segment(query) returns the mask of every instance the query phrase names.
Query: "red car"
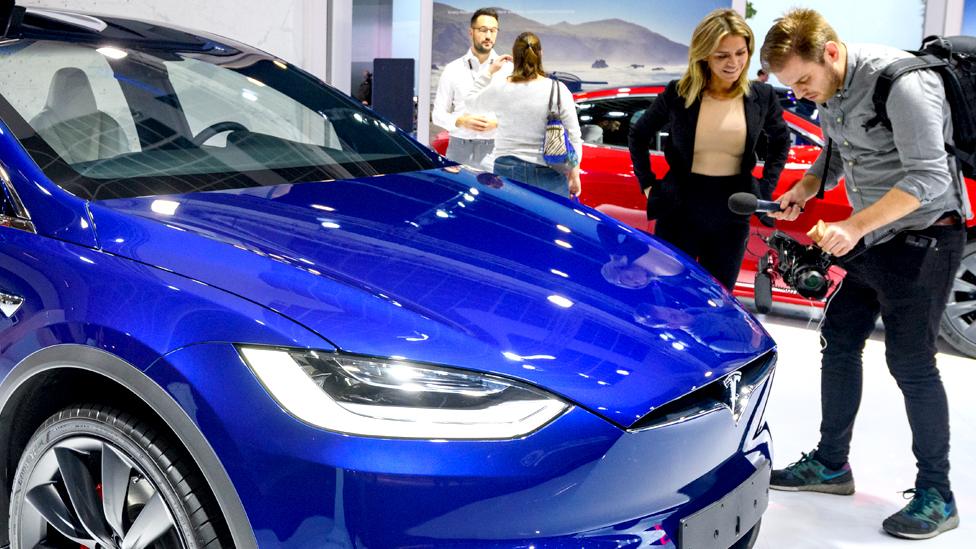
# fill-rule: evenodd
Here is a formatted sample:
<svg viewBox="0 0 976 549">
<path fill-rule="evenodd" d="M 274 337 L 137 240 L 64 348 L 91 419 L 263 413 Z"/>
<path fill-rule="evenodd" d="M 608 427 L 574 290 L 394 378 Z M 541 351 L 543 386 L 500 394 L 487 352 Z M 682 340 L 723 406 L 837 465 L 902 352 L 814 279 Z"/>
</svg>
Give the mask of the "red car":
<svg viewBox="0 0 976 549">
<path fill-rule="evenodd" d="M 658 94 L 664 91 L 664 85 L 612 88 L 575 94 L 584 143 L 581 202 L 634 227 L 653 233 L 654 222 L 646 219 L 645 209 L 646 201 L 633 173 L 627 144 L 630 125 L 637 120 Z M 955 349 L 976 358 L 976 218 L 966 221 L 970 237 L 942 324 L 942 335 Z M 773 198 L 795 185 L 818 156 L 823 144 L 822 133 L 816 121 L 815 104 L 796 101 L 788 91 L 780 90 L 784 117 L 791 131 L 793 144 Z M 805 232 L 820 219 L 828 222 L 848 218 L 851 211 L 843 184 L 825 193 L 824 200 L 812 200 L 798 219 L 791 222 L 776 221 L 776 228 L 804 244 L 811 243 Z M 758 261 L 769 250 L 764 241 L 774 230 L 763 225 L 753 215 L 752 232 L 734 294 L 741 298 L 753 299 Z M 806 299 L 780 283 L 773 286 L 773 301 L 780 307 L 823 306 L 823 301 Z M 669 170 L 660 146 L 667 133 L 662 131 L 650 153 L 652 169 L 661 178 Z M 441 132 L 432 145 L 442 155 L 447 149 L 447 132 Z M 976 204 L 976 182 L 967 179 L 970 202 Z M 843 272 L 832 268 L 831 277 L 840 278 Z M 762 150 L 760 146 L 760 163 L 754 174 L 761 175 Z"/>
</svg>

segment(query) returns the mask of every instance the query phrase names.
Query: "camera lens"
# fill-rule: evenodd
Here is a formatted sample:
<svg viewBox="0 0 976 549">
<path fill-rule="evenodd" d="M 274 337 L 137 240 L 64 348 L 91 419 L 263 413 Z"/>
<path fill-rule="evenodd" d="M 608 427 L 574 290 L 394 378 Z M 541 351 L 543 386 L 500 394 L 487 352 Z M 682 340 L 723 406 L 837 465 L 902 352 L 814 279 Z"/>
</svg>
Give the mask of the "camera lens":
<svg viewBox="0 0 976 549">
<path fill-rule="evenodd" d="M 798 293 L 802 296 L 811 299 L 820 299 L 825 296 L 828 288 L 828 281 L 824 273 L 815 269 L 806 269 L 797 273 L 795 287 Z"/>
</svg>

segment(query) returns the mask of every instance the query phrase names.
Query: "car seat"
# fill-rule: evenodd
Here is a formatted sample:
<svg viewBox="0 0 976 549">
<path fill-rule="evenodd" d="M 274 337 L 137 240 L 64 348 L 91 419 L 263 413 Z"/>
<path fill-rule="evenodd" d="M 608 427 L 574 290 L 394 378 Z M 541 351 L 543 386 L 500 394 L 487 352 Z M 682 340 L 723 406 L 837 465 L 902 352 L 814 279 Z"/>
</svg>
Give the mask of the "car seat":
<svg viewBox="0 0 976 549">
<path fill-rule="evenodd" d="M 583 142 L 593 144 L 602 144 L 604 132 L 600 126 L 593 124 L 585 124 L 581 126 L 581 136 Z"/>
<path fill-rule="evenodd" d="M 67 163 L 74 164 L 112 157 L 128 151 L 128 142 L 124 132 L 116 120 L 106 113 L 98 110 L 94 93 L 87 75 L 80 68 L 66 67 L 58 70 L 52 79 L 45 105 L 42 111 L 30 121 L 31 126 Z"/>
</svg>

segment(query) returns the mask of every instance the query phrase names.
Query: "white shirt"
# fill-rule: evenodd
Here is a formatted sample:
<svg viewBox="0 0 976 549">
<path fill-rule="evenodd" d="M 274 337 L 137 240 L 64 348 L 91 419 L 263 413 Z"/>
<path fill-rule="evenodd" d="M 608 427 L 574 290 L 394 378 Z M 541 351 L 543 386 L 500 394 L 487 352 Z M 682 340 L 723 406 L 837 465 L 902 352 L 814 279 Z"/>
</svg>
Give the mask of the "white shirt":
<svg viewBox="0 0 976 549">
<path fill-rule="evenodd" d="M 465 99 L 478 76 L 487 73 L 488 66 L 497 59 L 498 55 L 493 49 L 483 65 L 469 48 L 465 55 L 447 64 L 440 77 L 433 105 L 432 118 L 434 124 L 448 130 L 451 136 L 466 139 L 481 139 L 490 140 L 495 138 L 495 130 L 481 132 L 456 126 L 457 119 L 464 114 L 474 114 L 494 117 L 494 113 L 489 110 L 471 110 L 466 108 Z M 511 64 L 507 63 L 499 72 L 511 73 Z"/>
<path fill-rule="evenodd" d="M 465 101 L 469 108 L 494 111 L 499 123 L 495 137 L 494 150 L 483 162 L 483 166 L 489 169 L 494 163 L 495 158 L 510 155 L 538 165 L 546 165 L 541 152 L 549 110 L 549 101 L 553 80 L 541 76 L 526 82 L 511 83 L 508 79 L 510 72 L 500 70 L 492 77 L 486 72 L 479 76 Z M 558 82 L 560 105 L 560 118 L 578 155 L 582 160 L 582 138 L 573 96 L 562 82 Z M 553 96 L 554 104 L 557 97 Z"/>
</svg>

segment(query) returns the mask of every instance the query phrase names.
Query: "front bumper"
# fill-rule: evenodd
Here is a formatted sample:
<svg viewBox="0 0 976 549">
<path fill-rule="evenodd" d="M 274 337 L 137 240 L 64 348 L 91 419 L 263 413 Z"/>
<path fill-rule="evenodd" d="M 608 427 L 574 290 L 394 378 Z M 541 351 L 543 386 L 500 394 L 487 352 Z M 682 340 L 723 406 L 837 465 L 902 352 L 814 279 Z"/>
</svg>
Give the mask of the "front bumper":
<svg viewBox="0 0 976 549">
<path fill-rule="evenodd" d="M 204 344 L 184 348 L 147 371 L 186 410 L 215 450 L 236 488 L 261 548 L 437 546 L 466 547 L 580 547 L 677 547 L 682 521 L 731 493 L 757 474 L 769 476 L 770 436 L 763 417 L 772 375 L 755 391 L 737 424 L 730 413 L 717 412 L 665 427 L 630 433 L 577 406 L 525 439 L 502 441 L 429 441 L 356 437 L 317 429 L 296 420 L 276 404 L 229 344 Z M 752 515 L 740 517 L 740 532 L 748 532 Z"/>
<path fill-rule="evenodd" d="M 768 462 L 740 485 L 717 501 L 695 513 L 680 520 L 679 539 L 681 549 L 707 549 L 712 547 L 727 548 L 743 537 L 759 522 L 768 505 L 768 498 L 771 470 Z"/>
</svg>

